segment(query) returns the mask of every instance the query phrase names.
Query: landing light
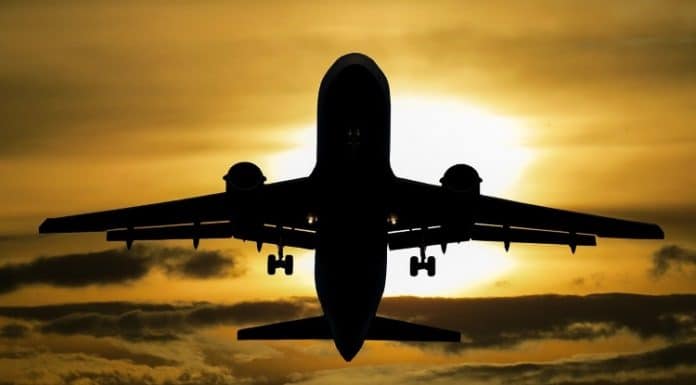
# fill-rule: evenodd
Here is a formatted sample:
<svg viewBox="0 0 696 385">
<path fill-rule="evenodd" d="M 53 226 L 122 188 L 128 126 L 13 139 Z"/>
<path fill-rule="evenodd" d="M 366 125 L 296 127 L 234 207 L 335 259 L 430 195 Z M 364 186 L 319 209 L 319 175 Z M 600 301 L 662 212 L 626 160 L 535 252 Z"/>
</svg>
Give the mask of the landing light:
<svg viewBox="0 0 696 385">
<path fill-rule="evenodd" d="M 310 214 L 307 215 L 307 223 L 311 225 L 314 224 L 318 221 L 318 217 L 315 215 L 310 213 Z"/>
<path fill-rule="evenodd" d="M 387 223 L 391 225 L 396 225 L 398 220 L 398 218 L 396 214 L 389 214 L 387 218 Z"/>
</svg>

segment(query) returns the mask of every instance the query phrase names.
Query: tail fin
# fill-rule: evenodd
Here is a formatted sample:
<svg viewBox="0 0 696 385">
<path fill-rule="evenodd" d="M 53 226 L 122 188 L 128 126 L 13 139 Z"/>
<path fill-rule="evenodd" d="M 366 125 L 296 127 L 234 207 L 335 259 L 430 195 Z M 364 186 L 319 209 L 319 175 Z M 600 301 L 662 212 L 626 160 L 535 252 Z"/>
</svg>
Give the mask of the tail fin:
<svg viewBox="0 0 696 385">
<path fill-rule="evenodd" d="M 312 339 L 332 339 L 331 330 L 324 316 L 315 317 L 277 323 L 242 329 L 238 331 L 237 340 L 278 340 L 285 339 L 289 340 Z M 460 336 L 459 332 L 401 321 L 393 319 L 376 316 L 371 324 L 366 340 L 413 341 L 421 341 L 460 342 Z"/>
</svg>

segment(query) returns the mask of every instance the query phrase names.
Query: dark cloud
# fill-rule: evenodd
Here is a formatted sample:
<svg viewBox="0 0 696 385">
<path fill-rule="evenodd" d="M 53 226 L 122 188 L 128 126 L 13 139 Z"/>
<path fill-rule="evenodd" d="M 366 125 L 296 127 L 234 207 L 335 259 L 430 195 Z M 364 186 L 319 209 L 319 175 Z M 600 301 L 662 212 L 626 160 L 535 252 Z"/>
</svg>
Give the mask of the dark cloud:
<svg viewBox="0 0 696 385">
<path fill-rule="evenodd" d="M 269 322 L 299 318 L 309 314 L 317 314 L 317 307 L 313 301 L 299 299 L 292 301 L 271 301 L 245 302 L 229 305 L 216 305 L 204 303 L 187 305 L 160 305 L 129 303 L 106 303 L 58 305 L 31 307 L 0 307 L 0 315 L 12 318 L 45 321 L 39 328 L 40 332 L 67 335 L 88 335 L 100 337 L 114 336 L 130 340 L 164 341 L 177 339 L 183 334 L 193 333 L 201 328 L 219 325 L 239 325 Z"/>
<path fill-rule="evenodd" d="M 468 348 L 502 348 L 531 339 L 591 340 L 600 337 L 609 337 L 622 330 L 631 332 L 641 337 L 661 337 L 674 344 L 654 351 L 598 358 L 590 356 L 576 357 L 568 361 L 503 365 L 462 365 L 413 370 L 383 366 L 378 377 L 363 377 L 360 367 L 355 373 L 355 382 L 383 381 L 388 378 L 400 383 L 451 383 L 489 384 L 543 384 L 610 385 L 622 383 L 651 384 L 686 384 L 696 380 L 696 343 L 691 342 L 696 336 L 696 295 L 651 296 L 622 294 L 602 294 L 586 296 L 560 296 L 550 295 L 509 298 L 466 298 L 458 299 L 397 297 L 384 299 L 381 313 L 388 316 L 438 326 L 461 330 L 466 341 L 444 352 L 452 352 Z M 95 340 L 110 344 L 90 348 L 90 344 L 53 348 L 41 355 L 63 354 L 61 361 L 69 366 L 70 360 L 84 360 L 93 357 L 123 361 L 150 368 L 169 367 L 180 372 L 168 382 L 173 384 L 234 382 L 241 379 L 230 374 L 249 376 L 246 380 L 273 383 L 299 382 L 330 383 L 334 375 L 353 376 L 345 372 L 296 373 L 292 377 L 283 369 L 265 371 L 257 366 L 283 357 L 253 359 L 242 363 L 233 357 L 226 361 L 205 359 L 205 367 L 199 367 L 175 356 L 161 356 L 163 349 L 140 351 L 134 350 L 150 345 L 140 342 L 176 339 L 210 326 L 256 324 L 311 316 L 319 311 L 315 299 L 295 298 L 287 301 L 246 302 L 228 305 L 203 303 L 181 304 L 92 303 L 26 307 L 0 307 L 0 316 L 35 323 L 37 332 L 71 336 L 115 337 L 138 343 L 111 347 L 120 341 L 100 338 Z M 78 369 L 63 371 L 62 378 L 68 383 L 81 379 L 91 379 L 96 383 L 153 383 L 148 371 L 108 370 L 95 367 L 93 371 L 81 364 Z M 32 357 L 8 352 L 0 356 L 12 359 L 28 359 Z M 205 345 L 198 354 L 213 348 Z M 423 349 L 432 349 L 434 345 L 424 345 Z M 256 368 L 246 373 L 245 366 Z"/>
<path fill-rule="evenodd" d="M 175 247 L 163 247 L 142 244 L 133 246 L 132 250 L 122 249 L 112 249 L 96 252 L 40 257 L 28 263 L 16 264 L 8 264 L 0 267 L 0 294 L 11 292 L 25 285 L 44 284 L 66 287 L 80 287 L 90 285 L 101 285 L 125 283 L 142 278 L 153 268 L 159 268 L 172 275 L 188 278 L 204 279 L 228 275 L 237 276 L 243 272 L 239 265 L 239 260 L 221 251 L 215 250 L 195 251 L 191 249 Z"/>
<path fill-rule="evenodd" d="M 509 384 L 587 384 L 652 384 L 691 384 L 696 378 L 696 344 L 684 343 L 643 353 L 622 355 L 605 359 L 588 359 L 549 363 L 525 363 L 509 365 L 465 365 L 448 368 L 429 370 L 417 379 L 422 383 L 436 383 L 440 380 L 461 381 L 468 380 L 474 383 Z"/>
<path fill-rule="evenodd" d="M 60 354 L 83 354 L 110 360 L 115 360 L 126 361 L 138 365 L 144 365 L 153 368 L 168 366 L 170 367 L 182 365 L 179 360 L 169 358 L 143 351 L 138 350 L 138 346 L 133 346 L 125 347 L 108 340 L 102 341 L 90 341 L 90 343 L 83 343 L 73 346 L 68 344 L 61 346 L 50 346 L 50 352 Z"/>
<path fill-rule="evenodd" d="M 184 258 L 181 262 L 172 266 L 170 265 L 167 266 L 169 271 L 186 277 L 201 278 L 206 278 L 220 276 L 224 276 L 229 267 L 235 263 L 229 258 L 217 251 L 200 251 L 188 258 Z"/>
<path fill-rule="evenodd" d="M 0 328 L 0 338 L 4 338 L 13 339 L 25 337 L 29 330 L 29 328 L 23 324 L 15 323 L 9 323 Z"/>
<path fill-rule="evenodd" d="M 687 384 L 696 379 L 696 373 L 680 373 L 672 371 L 681 366 L 694 367 L 693 358 L 696 354 L 696 344 L 687 343 L 675 345 L 645 353 L 622 355 L 613 358 L 594 360 L 583 360 L 546 364 L 521 364 L 501 366 L 464 366 L 438 371 L 432 371 L 430 377 L 431 382 L 441 378 L 449 378 L 463 376 L 469 376 L 480 379 L 496 377 L 501 383 L 524 384 L 545 384 L 549 383 L 560 384 L 625 384 L 627 379 L 632 383 L 643 384 Z M 619 372 L 623 376 L 616 376 Z"/>
<path fill-rule="evenodd" d="M 650 273 L 655 277 L 661 277 L 671 269 L 676 269 L 680 270 L 685 267 L 696 268 L 696 251 L 694 250 L 684 248 L 677 245 L 667 245 L 654 252 L 652 262 L 653 264 Z"/>
<path fill-rule="evenodd" d="M 496 385 L 505 384 L 534 385 L 552 384 L 557 385 L 622 385 L 626 384 L 649 385 L 682 385 L 693 384 L 696 379 L 696 344 L 684 343 L 635 354 L 627 354 L 601 358 L 587 357 L 544 363 L 524 363 L 489 365 L 483 364 L 468 364 L 446 365 L 430 367 L 401 365 L 381 365 L 377 367 L 365 365 L 306 372 L 278 372 L 270 368 L 264 376 L 262 367 L 255 377 L 237 377 L 234 368 L 212 366 L 202 367 L 182 365 L 174 375 L 165 379 L 157 376 L 151 371 L 143 371 L 81 366 L 77 369 L 65 370 L 57 376 L 62 384 L 85 382 L 97 384 L 168 384 L 172 385 L 249 383 L 254 384 L 341 384 L 346 382 L 371 384 L 398 383 L 403 385 L 422 384 L 444 384 Z"/>
<path fill-rule="evenodd" d="M 696 337 L 696 295 L 676 295 L 654 296 L 627 294 L 598 294 L 585 296 L 542 295 L 504 298 L 440 298 L 388 297 L 383 300 L 379 313 L 389 317 L 462 331 L 462 343 L 449 345 L 426 345 L 453 351 L 471 348 L 491 348 L 512 346 L 528 340 L 547 339 L 586 340 L 612 336 L 621 331 L 626 331 L 643 338 L 659 337 L 671 340 Z M 319 313 L 318 305 L 314 299 L 296 298 L 291 300 L 246 302 L 226 305 L 205 303 L 183 304 L 144 304 L 121 302 L 73 304 L 29 307 L 0 307 L 0 315 L 10 318 L 31 321 L 40 321 L 38 328 L 41 332 L 68 335 L 114 336 L 130 340 L 172 340 L 206 327 L 221 325 L 237 326 L 295 319 Z"/>
<path fill-rule="evenodd" d="M 696 295 L 679 295 L 653 296 L 626 294 L 598 294 L 585 296 L 540 295 L 503 298 L 432 298 L 398 297 L 384 298 L 379 313 L 392 317 L 461 331 L 463 343 L 442 346 L 446 349 L 458 350 L 474 347 L 501 347 L 514 345 L 530 339 L 545 339 L 550 338 L 571 340 L 592 339 L 613 335 L 621 330 L 626 330 L 644 338 L 657 336 L 670 339 L 675 339 L 694 335 L 696 330 Z"/>
<path fill-rule="evenodd" d="M 63 375 L 61 384 L 73 384 L 87 380 L 91 383 L 95 384 L 114 385 L 150 385 L 159 383 L 156 379 L 147 374 L 142 375 L 136 374 L 126 373 L 119 371 L 96 371 L 80 370 Z M 175 378 L 164 381 L 163 384 L 170 385 L 215 385 L 236 384 L 240 382 L 229 373 L 209 370 L 184 370 Z M 269 383 L 262 380 L 257 383 Z"/>
</svg>

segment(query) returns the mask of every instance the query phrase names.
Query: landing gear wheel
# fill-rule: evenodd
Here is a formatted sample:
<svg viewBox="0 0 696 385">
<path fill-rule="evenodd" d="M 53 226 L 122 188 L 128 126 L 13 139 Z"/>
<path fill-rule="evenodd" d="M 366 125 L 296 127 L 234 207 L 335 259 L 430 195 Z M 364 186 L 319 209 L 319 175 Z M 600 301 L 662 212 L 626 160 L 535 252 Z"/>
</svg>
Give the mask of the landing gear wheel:
<svg viewBox="0 0 696 385">
<path fill-rule="evenodd" d="M 424 266 L 427 271 L 428 276 L 432 277 L 435 276 L 436 269 L 435 268 L 435 259 L 433 256 L 429 256 L 431 257 L 428 257 Z"/>
<path fill-rule="evenodd" d="M 283 262 L 284 266 L 285 275 L 291 275 L 293 274 L 294 266 L 294 257 L 291 255 L 286 255 Z"/>
<path fill-rule="evenodd" d="M 275 255 L 271 254 L 269 254 L 267 260 L 267 273 L 270 275 L 274 275 L 277 264 Z"/>
<path fill-rule="evenodd" d="M 419 259 L 417 256 L 412 256 L 410 259 L 410 274 L 412 277 L 416 277 L 420 268 L 420 264 Z"/>
</svg>

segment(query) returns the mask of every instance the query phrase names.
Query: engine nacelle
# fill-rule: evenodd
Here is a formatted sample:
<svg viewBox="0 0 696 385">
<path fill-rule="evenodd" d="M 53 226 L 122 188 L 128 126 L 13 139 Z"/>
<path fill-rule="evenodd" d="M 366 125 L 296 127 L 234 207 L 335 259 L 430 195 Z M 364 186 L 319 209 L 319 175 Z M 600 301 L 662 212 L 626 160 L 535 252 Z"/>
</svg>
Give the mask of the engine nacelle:
<svg viewBox="0 0 696 385">
<path fill-rule="evenodd" d="M 253 190 L 263 185 L 266 180 L 266 178 L 259 167 L 253 163 L 249 162 L 241 162 L 234 164 L 223 178 L 226 183 L 226 192 L 241 191 L 248 191 Z"/>
<path fill-rule="evenodd" d="M 463 193 L 480 194 L 480 184 L 482 181 L 477 172 L 474 168 L 466 164 L 456 164 L 447 169 L 440 181 L 443 187 L 448 190 L 458 193 Z"/>
</svg>

